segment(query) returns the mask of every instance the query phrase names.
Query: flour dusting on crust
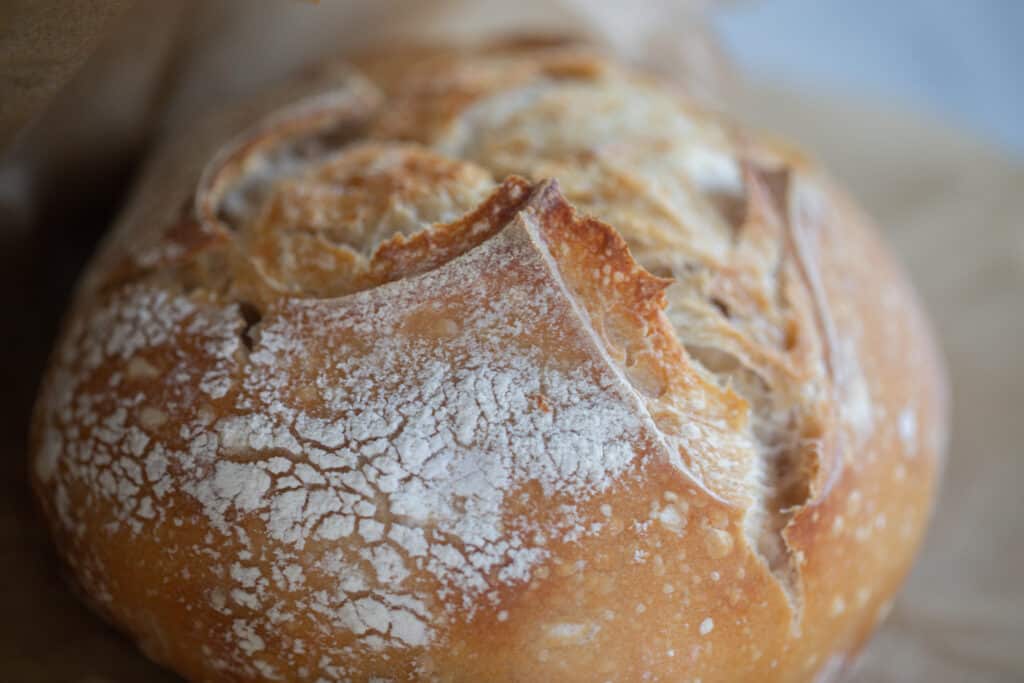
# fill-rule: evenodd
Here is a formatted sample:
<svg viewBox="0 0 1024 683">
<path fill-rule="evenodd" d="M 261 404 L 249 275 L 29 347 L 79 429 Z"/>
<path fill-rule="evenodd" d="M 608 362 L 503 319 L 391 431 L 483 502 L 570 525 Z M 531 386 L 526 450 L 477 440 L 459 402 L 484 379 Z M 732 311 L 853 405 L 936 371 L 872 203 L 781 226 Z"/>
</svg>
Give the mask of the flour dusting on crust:
<svg viewBox="0 0 1024 683">
<path fill-rule="evenodd" d="M 209 552 L 236 587 L 208 595 L 211 605 L 233 618 L 233 631 L 245 655 L 256 657 L 272 625 L 299 613 L 321 622 L 326 634 L 341 629 L 356 637 L 346 648 L 378 651 L 394 643 L 422 647 L 437 634 L 436 609 L 470 618 L 480 604 L 497 603 L 500 587 L 526 582 L 556 540 L 571 542 L 601 530 L 604 521 L 583 517 L 577 504 L 641 466 L 636 453 L 657 447 L 658 440 L 633 391 L 602 360 L 591 334 L 557 284 L 557 274 L 522 227 L 512 226 L 473 251 L 430 273 L 336 300 L 287 300 L 266 311 L 247 353 L 238 342 L 241 320 L 235 307 L 222 308 L 140 286 L 114 297 L 67 337 L 65 360 L 78 369 L 58 390 L 51 438 L 59 441 L 67 455 L 56 487 L 82 486 L 114 511 L 110 533 L 139 533 L 143 524 L 180 525 L 187 506 L 178 492 L 186 492 L 220 540 L 203 539 L 211 547 L 237 548 L 234 552 Z M 536 497 L 563 501 L 554 514 L 522 518 L 507 511 Z M 154 376 L 125 377 L 139 358 L 156 369 Z M 150 431 L 134 425 L 144 410 L 161 412 Z M 150 406 L 132 383 L 147 382 L 146 396 L 165 395 L 159 407 Z M 52 480 L 57 464 L 42 458 L 40 476 Z M 287 601 L 267 601 L 271 586 L 289 591 Z M 228 559 L 237 553 L 253 564 Z M 257 568 L 270 563 L 270 575 Z"/>
</svg>

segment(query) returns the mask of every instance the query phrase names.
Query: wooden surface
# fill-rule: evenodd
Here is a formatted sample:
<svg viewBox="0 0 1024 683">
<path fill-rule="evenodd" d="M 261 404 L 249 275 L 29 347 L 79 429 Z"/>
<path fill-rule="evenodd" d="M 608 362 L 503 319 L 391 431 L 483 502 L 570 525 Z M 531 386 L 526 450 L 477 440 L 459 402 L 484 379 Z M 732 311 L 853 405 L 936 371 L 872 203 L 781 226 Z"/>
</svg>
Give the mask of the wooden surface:
<svg viewBox="0 0 1024 683">
<path fill-rule="evenodd" d="M 1024 681 L 1024 456 L 1024 268 L 1024 169 L 955 134 L 908 116 L 857 107 L 834 100 L 797 97 L 783 90 L 761 87 L 735 93 L 733 106 L 743 119 L 802 140 L 842 179 L 883 225 L 891 243 L 904 258 L 934 320 L 951 368 L 955 406 L 952 444 L 943 493 L 925 551 L 887 621 L 866 652 L 857 680 L 867 681 Z M 0 485 L 0 599 L 6 617 L 0 621 L 0 659 L 5 669 L 3 680 L 91 682 L 172 681 L 176 678 L 155 668 L 83 608 L 67 590 L 33 510 L 24 461 L 24 432 L 37 379 L 72 277 L 94 241 L 96 228 L 69 223 L 58 211 L 30 232 L 0 231 L 4 267 L 0 279 L 5 314 L 0 437 L 7 469 Z"/>
</svg>

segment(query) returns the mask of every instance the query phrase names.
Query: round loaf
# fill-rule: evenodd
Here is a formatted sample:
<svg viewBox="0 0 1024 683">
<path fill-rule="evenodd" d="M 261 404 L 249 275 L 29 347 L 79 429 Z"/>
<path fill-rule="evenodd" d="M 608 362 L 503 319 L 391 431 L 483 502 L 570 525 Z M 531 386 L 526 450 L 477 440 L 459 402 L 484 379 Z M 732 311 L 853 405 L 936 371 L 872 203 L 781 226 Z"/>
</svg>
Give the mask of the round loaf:
<svg viewBox="0 0 1024 683">
<path fill-rule="evenodd" d="M 37 405 L 32 438 L 33 482 L 60 552 L 84 598 L 155 660 L 196 681 L 778 681 L 825 680 L 842 672 L 876 626 L 912 561 L 930 514 L 945 437 L 947 394 L 941 363 L 914 294 L 866 219 L 817 168 L 797 153 L 698 109 L 685 95 L 577 45 L 541 43 L 468 50 L 419 51 L 328 66 L 179 139 L 152 162 L 132 202 L 82 280 Z"/>
</svg>

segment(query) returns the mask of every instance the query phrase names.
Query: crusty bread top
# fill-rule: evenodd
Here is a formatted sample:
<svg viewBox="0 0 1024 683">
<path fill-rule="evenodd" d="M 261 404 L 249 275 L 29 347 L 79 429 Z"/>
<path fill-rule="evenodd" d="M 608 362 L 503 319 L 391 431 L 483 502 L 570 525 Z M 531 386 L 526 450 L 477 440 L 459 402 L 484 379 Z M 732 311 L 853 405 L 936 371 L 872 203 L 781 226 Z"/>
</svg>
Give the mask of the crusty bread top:
<svg viewBox="0 0 1024 683">
<path fill-rule="evenodd" d="M 536 584 L 575 553 L 596 564 L 631 519 L 637 565 L 664 554 L 658 535 L 700 530 L 698 564 L 722 585 L 692 597 L 707 613 L 737 619 L 708 640 L 744 653 L 744 662 L 693 663 L 679 671 L 738 672 L 757 666 L 742 629 L 768 631 L 753 649 L 819 669 L 824 652 L 854 650 L 906 565 L 927 515 L 945 407 L 937 360 L 909 291 L 856 213 L 813 167 L 698 110 L 682 96 L 576 45 L 431 52 L 362 60 L 362 73 L 329 68 L 298 89 L 319 93 L 267 115 L 237 114 L 158 162 L 82 287 L 42 401 L 36 428 L 36 476 L 82 583 L 104 611 L 137 635 L 157 658 L 202 676 L 202 657 L 255 675 L 294 670 L 319 656 L 353 676 L 384 660 L 405 671 L 443 671 L 472 633 L 474 619 L 505 623 L 517 589 Z M 156 638 L 143 612 L 127 609 L 130 569 L 95 544 L 98 532 L 116 539 L 152 536 L 192 561 L 154 549 L 153 578 L 176 566 L 191 572 L 175 596 L 147 597 L 165 607 L 185 599 L 211 613 L 204 656 Z M 572 623 L 551 637 L 593 649 L 597 631 Z M 880 544 L 857 566 L 842 563 L 840 553 L 873 537 Z M 686 627 L 703 638 L 720 622 L 707 616 Z M 309 636 L 333 628 L 349 635 L 311 646 Z"/>
</svg>

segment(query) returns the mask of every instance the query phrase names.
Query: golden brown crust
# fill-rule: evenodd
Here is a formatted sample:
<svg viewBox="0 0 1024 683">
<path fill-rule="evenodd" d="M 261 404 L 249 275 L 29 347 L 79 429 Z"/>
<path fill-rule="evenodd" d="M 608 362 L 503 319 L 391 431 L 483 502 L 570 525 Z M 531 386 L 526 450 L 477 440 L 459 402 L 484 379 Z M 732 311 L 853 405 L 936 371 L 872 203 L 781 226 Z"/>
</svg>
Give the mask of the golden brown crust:
<svg viewBox="0 0 1024 683">
<path fill-rule="evenodd" d="M 863 643 L 907 570 L 927 520 L 943 444 L 946 397 L 940 362 L 912 293 L 864 219 L 812 164 L 769 142 L 748 139 L 669 91 L 579 45 L 543 42 L 472 51 L 439 50 L 361 60 L 364 75 L 331 71 L 335 90 L 282 110 L 263 106 L 211 131 L 187 161 L 160 161 L 82 286 L 39 400 L 33 432 L 34 484 L 74 578 L 100 613 L 135 638 L 150 656 L 195 680 L 810 680 L 841 670 Z"/>
</svg>

